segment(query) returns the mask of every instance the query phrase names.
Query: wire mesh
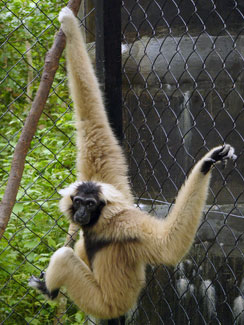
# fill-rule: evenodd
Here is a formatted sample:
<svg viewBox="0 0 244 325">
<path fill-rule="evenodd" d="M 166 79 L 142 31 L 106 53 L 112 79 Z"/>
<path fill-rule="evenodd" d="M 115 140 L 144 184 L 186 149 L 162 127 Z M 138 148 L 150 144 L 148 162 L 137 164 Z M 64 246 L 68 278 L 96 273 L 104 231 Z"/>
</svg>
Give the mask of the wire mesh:
<svg viewBox="0 0 244 325">
<path fill-rule="evenodd" d="M 243 45 L 244 5 L 237 1 L 124 1 L 122 8 L 123 34 L 123 60 L 125 129 L 125 145 L 128 152 L 133 188 L 138 199 L 139 206 L 161 216 L 166 214 L 177 192 L 195 161 L 214 145 L 231 142 L 240 154 L 236 167 L 230 166 L 226 170 L 217 169 L 214 174 L 203 222 L 200 227 L 193 247 L 188 257 L 174 270 L 166 268 L 150 268 L 148 272 L 148 284 L 142 295 L 129 323 L 168 324 L 243 324 L 243 204 L 243 172 L 241 155 L 243 150 L 243 127 L 239 124 L 243 117 Z"/>
<path fill-rule="evenodd" d="M 244 198 L 243 193 L 244 172 L 243 161 L 243 136 L 244 114 L 243 106 L 244 48 L 244 5 L 241 1 L 149 0 L 124 0 L 122 4 L 123 113 L 124 145 L 130 168 L 131 181 L 138 205 L 142 208 L 161 217 L 166 215 L 180 187 L 193 164 L 210 148 L 225 142 L 235 146 L 238 156 L 235 167 L 230 164 L 223 170 L 217 167 L 214 173 L 203 221 L 199 229 L 192 249 L 186 259 L 174 269 L 161 266 L 156 268 L 148 267 L 147 284 L 140 297 L 136 307 L 126 316 L 128 324 L 244 324 L 243 229 Z M 27 286 L 28 277 L 45 269 L 53 251 L 63 245 L 67 232 L 67 222 L 57 209 L 59 197 L 57 190 L 75 180 L 75 162 L 74 129 L 72 119 L 72 104 L 68 96 L 65 66 L 63 57 L 45 110 L 28 154 L 21 186 L 11 220 L 0 244 L 0 323 L 5 324 L 96 324 L 95 320 L 85 317 L 69 300 L 60 316 L 57 305 L 46 301 Z M 43 67 L 43 59 L 52 42 L 52 37 L 58 29 L 57 14 L 67 2 L 59 0 L 54 7 L 52 1 L 16 1 L 2 1 L 0 5 L 2 33 L 0 37 L 1 84 L 0 119 L 1 123 L 0 138 L 0 193 L 3 193 L 9 174 L 11 157 L 39 83 Z M 92 1 L 85 1 L 81 9 L 82 24 L 85 28 L 88 43 L 94 42 L 94 5 Z"/>
</svg>

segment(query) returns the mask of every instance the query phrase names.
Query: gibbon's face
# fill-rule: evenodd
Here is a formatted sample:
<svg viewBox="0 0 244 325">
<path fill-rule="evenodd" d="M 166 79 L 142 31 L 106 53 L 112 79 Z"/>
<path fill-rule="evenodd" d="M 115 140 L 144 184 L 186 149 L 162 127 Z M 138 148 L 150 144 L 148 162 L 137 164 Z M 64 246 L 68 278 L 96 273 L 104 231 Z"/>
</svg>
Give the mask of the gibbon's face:
<svg viewBox="0 0 244 325">
<path fill-rule="evenodd" d="M 72 204 L 71 211 L 72 209 L 72 218 L 73 222 L 81 226 L 91 226 L 95 224 L 98 220 L 101 213 L 102 208 L 105 206 L 105 202 L 99 198 L 100 191 L 100 187 L 96 183 L 90 182 L 85 182 L 78 186 L 77 190 L 75 195 L 71 196 Z"/>
</svg>

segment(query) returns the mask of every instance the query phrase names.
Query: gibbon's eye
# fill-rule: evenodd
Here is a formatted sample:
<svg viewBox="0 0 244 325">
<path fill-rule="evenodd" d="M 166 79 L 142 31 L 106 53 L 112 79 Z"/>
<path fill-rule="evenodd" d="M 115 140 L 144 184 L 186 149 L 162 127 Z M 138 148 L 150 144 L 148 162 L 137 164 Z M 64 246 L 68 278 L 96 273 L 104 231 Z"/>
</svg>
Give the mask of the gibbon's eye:
<svg viewBox="0 0 244 325">
<path fill-rule="evenodd" d="M 74 203 L 79 204 L 83 201 L 79 198 L 75 198 Z"/>
<path fill-rule="evenodd" d="M 80 206 L 83 202 L 81 198 L 79 197 L 74 197 L 73 202 L 73 206 L 76 208 L 80 207 Z"/>
<path fill-rule="evenodd" d="M 86 203 L 85 203 L 87 207 L 94 207 L 96 205 L 96 201 L 91 199 L 86 200 Z"/>
</svg>

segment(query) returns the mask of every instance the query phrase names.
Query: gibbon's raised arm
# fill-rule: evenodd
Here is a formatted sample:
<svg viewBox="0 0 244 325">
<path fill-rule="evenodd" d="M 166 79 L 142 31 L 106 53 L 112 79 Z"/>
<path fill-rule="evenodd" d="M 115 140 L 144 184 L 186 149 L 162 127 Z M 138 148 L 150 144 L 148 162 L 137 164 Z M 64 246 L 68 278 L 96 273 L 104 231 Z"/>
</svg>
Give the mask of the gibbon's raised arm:
<svg viewBox="0 0 244 325">
<path fill-rule="evenodd" d="M 163 220 L 154 219 L 150 224 L 146 218 L 144 225 L 142 222 L 143 228 L 141 232 L 143 239 L 141 236 L 142 258 L 146 263 L 159 264 L 163 263 L 169 265 L 176 265 L 184 256 L 190 248 L 201 219 L 202 212 L 206 202 L 208 192 L 212 166 L 218 162 L 224 162 L 228 159 L 235 160 L 234 149 L 229 145 L 224 145 L 213 149 L 204 156 L 194 167 L 185 183 L 180 190 L 176 199 L 174 206 L 168 216 Z"/>
<path fill-rule="evenodd" d="M 76 119 L 77 135 L 77 162 L 78 180 L 87 181 L 99 181 L 113 185 L 122 192 L 129 202 L 133 202 L 130 186 L 128 185 L 127 166 L 122 150 L 117 141 L 110 127 L 105 110 L 102 96 L 94 70 L 87 52 L 86 47 L 79 28 L 78 21 L 69 8 L 64 8 L 59 17 L 62 29 L 66 36 L 66 54 L 69 84 L 71 95 L 74 101 Z"/>
</svg>

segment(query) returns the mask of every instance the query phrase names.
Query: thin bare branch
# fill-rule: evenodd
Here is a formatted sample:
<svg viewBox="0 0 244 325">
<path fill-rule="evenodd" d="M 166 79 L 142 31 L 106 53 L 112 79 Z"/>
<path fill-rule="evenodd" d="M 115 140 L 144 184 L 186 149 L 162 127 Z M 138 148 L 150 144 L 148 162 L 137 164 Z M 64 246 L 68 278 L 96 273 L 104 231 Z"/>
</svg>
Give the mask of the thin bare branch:
<svg viewBox="0 0 244 325">
<path fill-rule="evenodd" d="M 48 97 L 54 78 L 54 77 L 59 65 L 59 60 L 65 47 L 65 37 L 61 29 L 56 34 L 53 45 L 46 55 L 43 73 L 41 79 L 41 81 L 30 111 L 15 149 L 12 162 L 10 174 L 4 195 L 0 205 L 0 239 L 1 239 L 8 224 L 16 198 L 23 173 L 26 156 L 32 140 L 37 128 L 38 122 L 42 113 Z M 70 0 L 68 5 L 73 11 L 76 16 L 80 6 L 81 0 Z"/>
</svg>

